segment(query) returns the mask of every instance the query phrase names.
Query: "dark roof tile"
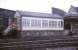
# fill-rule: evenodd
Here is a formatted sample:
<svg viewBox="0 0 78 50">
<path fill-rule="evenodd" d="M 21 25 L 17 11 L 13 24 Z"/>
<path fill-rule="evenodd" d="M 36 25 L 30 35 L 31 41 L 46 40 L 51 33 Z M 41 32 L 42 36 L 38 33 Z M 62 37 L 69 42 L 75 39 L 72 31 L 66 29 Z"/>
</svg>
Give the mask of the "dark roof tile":
<svg viewBox="0 0 78 50">
<path fill-rule="evenodd" d="M 16 11 L 22 16 L 26 16 L 35 17 L 41 17 L 54 18 L 60 18 L 62 17 L 58 17 L 53 14 L 47 13 L 34 12 L 24 11 L 18 11 L 20 10 Z"/>
<path fill-rule="evenodd" d="M 14 17 L 15 11 L 6 9 L 0 8 L 0 17 Z"/>
<path fill-rule="evenodd" d="M 52 13 L 55 14 L 60 15 L 58 16 L 64 17 L 66 13 L 66 12 L 60 9 L 56 8 L 53 7 L 52 9 Z"/>
<path fill-rule="evenodd" d="M 71 6 L 67 14 L 67 16 L 78 16 L 78 7 L 72 6 Z"/>
</svg>

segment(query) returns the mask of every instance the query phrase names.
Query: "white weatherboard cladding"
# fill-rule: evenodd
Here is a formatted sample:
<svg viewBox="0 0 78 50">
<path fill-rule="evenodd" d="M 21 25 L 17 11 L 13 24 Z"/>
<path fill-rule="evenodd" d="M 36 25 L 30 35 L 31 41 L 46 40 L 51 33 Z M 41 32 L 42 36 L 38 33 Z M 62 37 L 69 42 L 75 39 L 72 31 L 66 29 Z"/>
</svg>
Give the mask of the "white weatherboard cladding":
<svg viewBox="0 0 78 50">
<path fill-rule="evenodd" d="M 63 30 L 63 19 L 59 19 L 49 18 L 41 18 L 29 17 L 22 17 L 22 30 Z M 56 25 L 52 26 L 50 25 L 51 22 L 49 21 L 51 21 Z M 62 25 L 61 23 L 62 21 Z M 55 22 L 53 22 L 53 21 L 54 21 Z M 52 25 L 53 25 L 53 24 L 52 23 Z M 49 22 L 50 22 L 50 23 L 49 23 Z"/>
</svg>

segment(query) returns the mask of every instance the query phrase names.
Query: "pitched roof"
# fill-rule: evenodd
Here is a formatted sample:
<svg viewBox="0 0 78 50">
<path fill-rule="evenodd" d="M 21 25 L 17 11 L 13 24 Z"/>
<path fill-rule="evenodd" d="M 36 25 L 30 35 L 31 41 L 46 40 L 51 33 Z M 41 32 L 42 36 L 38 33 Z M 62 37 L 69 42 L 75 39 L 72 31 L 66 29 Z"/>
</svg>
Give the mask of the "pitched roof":
<svg viewBox="0 0 78 50">
<path fill-rule="evenodd" d="M 78 16 L 78 7 L 72 6 L 71 6 L 67 14 L 67 16 Z"/>
<path fill-rule="evenodd" d="M 16 11 L 22 16 L 35 17 L 39 17 L 43 18 L 41 17 L 52 18 L 60 18 L 62 17 L 58 17 L 53 14 L 47 13 L 34 12 L 24 11 L 18 11 L 20 10 Z"/>
<path fill-rule="evenodd" d="M 66 13 L 66 12 L 60 9 L 56 8 L 53 7 L 52 10 L 52 14 L 59 15 L 57 16 L 64 17 Z"/>
<path fill-rule="evenodd" d="M 14 17 L 15 11 L 6 9 L 0 8 L 0 17 Z"/>
</svg>

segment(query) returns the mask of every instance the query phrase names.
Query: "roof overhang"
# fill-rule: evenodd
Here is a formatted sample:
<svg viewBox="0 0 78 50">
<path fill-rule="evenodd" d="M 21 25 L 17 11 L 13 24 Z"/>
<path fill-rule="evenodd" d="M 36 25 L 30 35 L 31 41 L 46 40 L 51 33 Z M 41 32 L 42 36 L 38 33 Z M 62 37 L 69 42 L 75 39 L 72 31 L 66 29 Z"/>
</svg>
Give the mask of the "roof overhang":
<svg viewBox="0 0 78 50">
<path fill-rule="evenodd" d="M 0 17 L 2 17 L 9 18 L 7 17 L 13 18 L 16 11 L 6 9 L 2 8 L 0 8 Z"/>
</svg>

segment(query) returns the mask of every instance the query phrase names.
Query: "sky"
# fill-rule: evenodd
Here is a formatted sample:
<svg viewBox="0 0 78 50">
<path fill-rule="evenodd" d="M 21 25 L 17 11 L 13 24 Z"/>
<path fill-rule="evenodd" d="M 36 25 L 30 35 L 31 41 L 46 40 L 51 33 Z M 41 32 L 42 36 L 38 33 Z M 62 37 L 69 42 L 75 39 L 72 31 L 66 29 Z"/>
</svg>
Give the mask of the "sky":
<svg viewBox="0 0 78 50">
<path fill-rule="evenodd" d="M 76 6 L 78 6 L 78 0 L 0 0 L 0 8 L 3 8 L 13 10 L 18 10 L 29 11 L 38 12 L 47 13 L 51 13 L 52 11 L 52 7 L 55 7 L 63 10 L 67 12 L 69 9 L 71 5 Z"/>
</svg>

